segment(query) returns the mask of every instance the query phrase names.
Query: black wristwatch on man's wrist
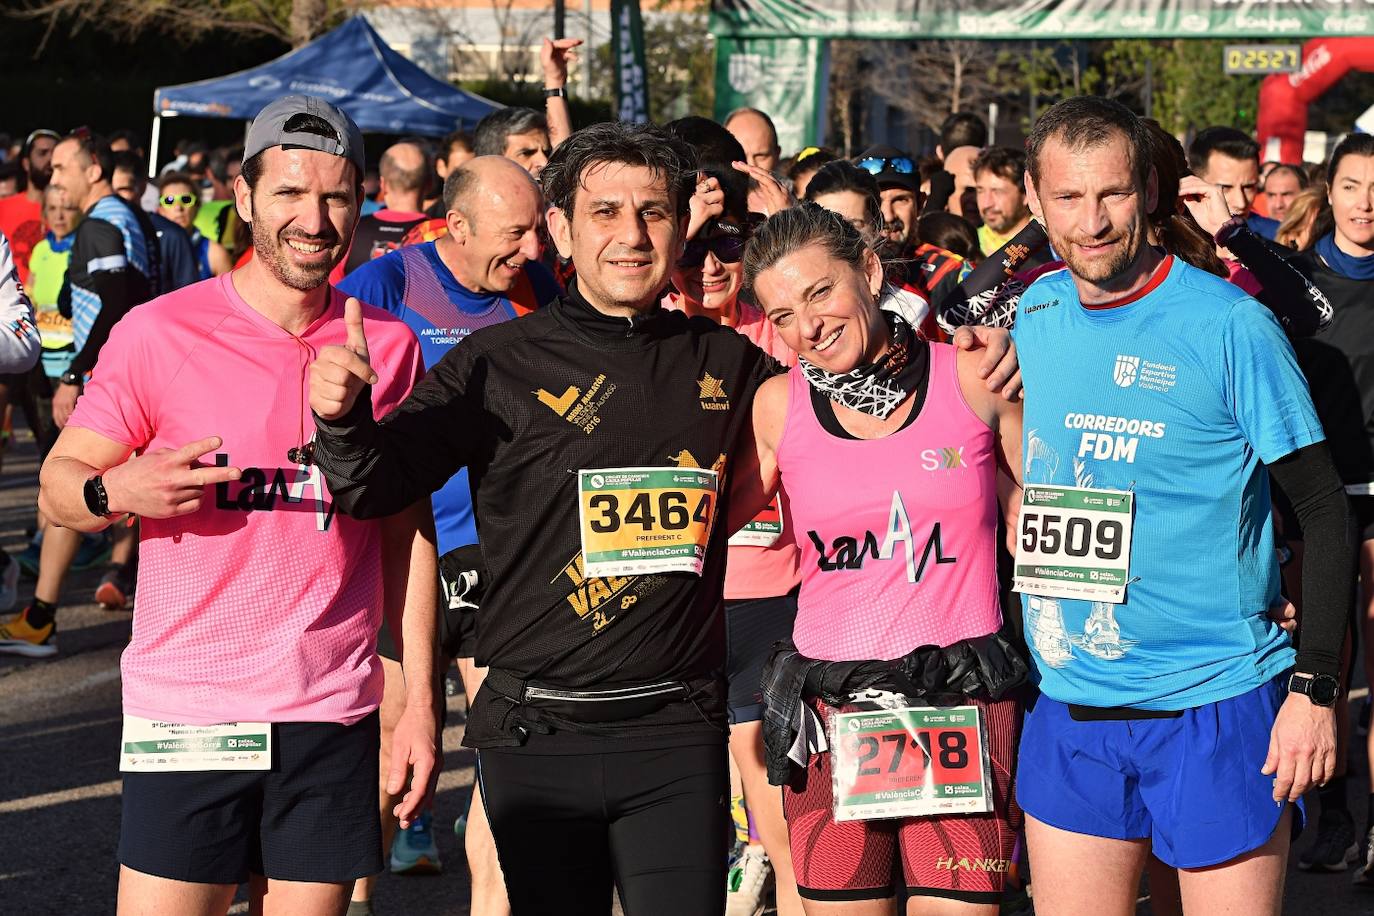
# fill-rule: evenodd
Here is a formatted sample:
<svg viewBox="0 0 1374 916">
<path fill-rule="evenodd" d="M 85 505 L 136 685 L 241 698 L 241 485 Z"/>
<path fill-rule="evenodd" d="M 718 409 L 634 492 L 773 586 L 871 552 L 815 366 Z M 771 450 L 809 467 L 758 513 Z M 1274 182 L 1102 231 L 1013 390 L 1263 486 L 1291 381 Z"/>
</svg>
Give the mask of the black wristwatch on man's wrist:
<svg viewBox="0 0 1374 916">
<path fill-rule="evenodd" d="M 88 479 L 84 484 L 83 493 L 86 506 L 93 515 L 99 517 L 108 517 L 112 515 L 108 502 L 108 494 L 103 484 L 102 476 L 97 475 Z"/>
<path fill-rule="evenodd" d="M 69 369 L 63 373 L 59 378 L 60 384 L 78 386 L 82 385 L 82 376 L 79 374 Z"/>
<path fill-rule="evenodd" d="M 1295 673 L 1290 676 L 1288 687 L 1289 692 L 1302 694 L 1308 697 L 1314 705 L 1330 708 L 1334 706 L 1339 696 L 1340 686 L 1339 680 L 1331 675 L 1321 674 L 1312 675 Z"/>
</svg>

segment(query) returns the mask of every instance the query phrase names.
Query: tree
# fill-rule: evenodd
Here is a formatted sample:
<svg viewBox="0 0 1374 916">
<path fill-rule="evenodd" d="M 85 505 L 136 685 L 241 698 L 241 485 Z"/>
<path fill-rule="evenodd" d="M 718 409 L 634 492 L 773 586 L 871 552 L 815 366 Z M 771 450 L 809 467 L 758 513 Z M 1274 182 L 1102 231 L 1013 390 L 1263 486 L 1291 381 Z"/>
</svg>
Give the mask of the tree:
<svg viewBox="0 0 1374 916">
<path fill-rule="evenodd" d="M 655 121 L 662 122 L 690 115 L 711 117 L 714 103 L 714 41 L 707 29 L 708 4 L 699 1 L 686 8 L 672 0 L 657 0 L 651 15 L 644 16 L 645 61 L 650 100 L 650 114 Z M 608 42 L 595 50 L 592 84 L 604 98 L 613 98 L 617 71 L 611 59 L 611 47 Z"/>
<path fill-rule="evenodd" d="M 831 40 L 830 45 L 830 76 L 829 95 L 831 107 L 830 119 L 833 125 L 837 123 L 840 142 L 840 153 L 847 158 L 855 155 L 858 142 L 858 128 L 863 119 L 863 103 L 867 96 L 863 84 L 863 42 L 851 40 Z"/>
<path fill-rule="evenodd" d="M 24 4 L 11 11 L 11 15 L 47 22 L 47 29 L 33 56 L 37 58 L 55 32 L 64 25 L 71 35 L 88 28 L 125 40 L 138 37 L 147 32 L 158 32 L 184 38 L 199 38 L 211 33 L 275 38 L 299 47 L 340 22 L 358 7 L 358 0 L 24 0 Z"/>
<path fill-rule="evenodd" d="M 907 112 L 932 129 L 936 129 L 952 113 L 965 110 L 982 110 L 1002 92 L 995 80 L 997 58 L 995 46 L 985 41 L 969 40 L 933 40 L 929 41 L 871 41 L 864 48 L 863 86 L 867 90 L 884 96 L 890 104 Z"/>
<path fill-rule="evenodd" d="M 1023 123 L 1028 127 L 1039 111 L 1065 98 L 1096 93 L 1102 82 L 1101 70 L 1091 64 L 1085 47 L 1079 42 L 1058 41 L 1047 44 L 1032 41 L 1029 46 L 1017 45 L 1014 50 L 1003 50 L 998 57 L 998 76 L 1005 67 L 1024 89 L 1028 111 Z"/>
</svg>

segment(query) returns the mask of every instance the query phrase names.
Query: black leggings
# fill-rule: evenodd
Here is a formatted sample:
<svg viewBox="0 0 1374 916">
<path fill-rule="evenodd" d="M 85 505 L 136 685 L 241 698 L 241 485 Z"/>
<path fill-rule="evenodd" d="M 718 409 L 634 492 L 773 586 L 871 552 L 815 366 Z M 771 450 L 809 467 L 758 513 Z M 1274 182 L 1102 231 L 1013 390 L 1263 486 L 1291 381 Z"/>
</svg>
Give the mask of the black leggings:
<svg viewBox="0 0 1374 916">
<path fill-rule="evenodd" d="M 514 916 L 551 913 L 602 916 L 610 912 L 612 880 L 618 888 L 626 916 L 709 916 L 723 913 L 725 904 L 728 775 L 724 743 L 657 750 L 553 755 L 540 755 L 521 749 L 483 749 L 478 752 L 479 784 L 488 813 Z"/>
</svg>

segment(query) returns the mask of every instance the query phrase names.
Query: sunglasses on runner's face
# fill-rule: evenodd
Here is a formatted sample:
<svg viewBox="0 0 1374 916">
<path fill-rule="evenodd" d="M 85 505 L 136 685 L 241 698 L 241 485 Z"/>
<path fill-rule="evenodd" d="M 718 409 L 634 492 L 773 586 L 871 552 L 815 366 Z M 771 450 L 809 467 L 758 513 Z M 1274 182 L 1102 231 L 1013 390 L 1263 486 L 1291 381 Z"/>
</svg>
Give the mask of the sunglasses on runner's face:
<svg viewBox="0 0 1374 916">
<path fill-rule="evenodd" d="M 196 197 L 188 192 L 180 195 L 163 195 L 160 199 L 161 205 L 169 207 L 179 204 L 183 207 L 189 207 L 195 202 Z"/>
<path fill-rule="evenodd" d="M 718 261 L 728 264 L 734 264 L 742 260 L 747 239 L 740 233 L 739 235 L 718 235 L 708 238 L 694 238 L 686 244 L 683 256 L 678 260 L 678 268 L 696 268 L 703 265 L 708 251 L 715 256 Z"/>
<path fill-rule="evenodd" d="M 885 171 L 894 172 L 901 174 L 911 174 L 915 172 L 915 165 L 909 157 L 896 157 L 892 158 L 878 157 L 868 157 L 859 160 L 856 164 L 861 168 L 873 175 L 877 175 Z"/>
</svg>

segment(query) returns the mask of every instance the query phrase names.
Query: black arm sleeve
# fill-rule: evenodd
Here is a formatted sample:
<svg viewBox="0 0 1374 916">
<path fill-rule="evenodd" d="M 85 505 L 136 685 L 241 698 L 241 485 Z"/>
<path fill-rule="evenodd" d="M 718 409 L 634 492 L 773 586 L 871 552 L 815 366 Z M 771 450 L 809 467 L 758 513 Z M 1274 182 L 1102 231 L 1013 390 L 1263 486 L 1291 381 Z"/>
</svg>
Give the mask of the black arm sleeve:
<svg viewBox="0 0 1374 916">
<path fill-rule="evenodd" d="M 327 479 L 334 502 L 344 512 L 356 518 L 375 518 L 393 514 L 436 491 L 455 473 L 482 453 L 485 432 L 494 427 L 481 402 L 486 363 L 481 357 L 473 357 L 462 348 L 450 350 L 415 387 L 408 398 L 379 424 L 373 417 L 371 387 L 366 385 L 347 414 L 330 422 L 315 415 L 317 433 L 313 458 Z"/>
<path fill-rule="evenodd" d="M 101 298 L 101 307 L 82 348 L 73 358 L 70 370 L 79 376 L 91 371 L 96 363 L 101 349 L 109 337 L 111 329 L 134 305 L 129 280 L 124 271 L 103 271 L 90 275 L 90 285 Z"/>
<path fill-rule="evenodd" d="M 1328 326 L 1332 319 L 1334 309 L 1323 293 L 1286 258 L 1282 250 L 1238 221 L 1234 227 L 1227 227 L 1224 244 L 1253 275 L 1262 287 L 1256 298 L 1278 318 L 1289 337 L 1309 337 Z"/>
<path fill-rule="evenodd" d="M 1302 673 L 1340 676 L 1340 654 L 1352 611 L 1356 570 L 1356 534 L 1345 492 L 1325 441 L 1302 448 L 1266 466 L 1273 479 L 1288 497 L 1303 530 L 1304 546 L 1302 577 L 1303 608 L 1300 620 L 1296 670 Z"/>
<path fill-rule="evenodd" d="M 1033 219 L 1028 225 L 975 268 L 942 301 L 933 304 L 940 325 L 949 332 L 962 325 L 984 325 L 1007 328 L 1012 327 L 1021 295 L 1027 287 L 1014 276 L 1031 257 L 1048 245 L 1048 237 L 1043 227 Z"/>
</svg>

